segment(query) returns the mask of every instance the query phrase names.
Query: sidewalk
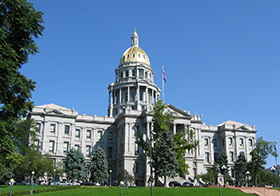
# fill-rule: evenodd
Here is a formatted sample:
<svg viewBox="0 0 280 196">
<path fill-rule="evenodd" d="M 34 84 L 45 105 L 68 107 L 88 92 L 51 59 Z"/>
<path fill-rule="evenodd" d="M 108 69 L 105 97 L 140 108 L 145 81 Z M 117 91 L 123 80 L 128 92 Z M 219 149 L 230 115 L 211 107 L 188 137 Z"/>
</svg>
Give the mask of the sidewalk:
<svg viewBox="0 0 280 196">
<path fill-rule="evenodd" d="M 228 188 L 237 189 L 243 191 L 245 193 L 252 193 L 256 194 L 260 196 L 280 196 L 280 191 L 277 189 L 270 189 L 262 187 L 230 187 Z"/>
</svg>

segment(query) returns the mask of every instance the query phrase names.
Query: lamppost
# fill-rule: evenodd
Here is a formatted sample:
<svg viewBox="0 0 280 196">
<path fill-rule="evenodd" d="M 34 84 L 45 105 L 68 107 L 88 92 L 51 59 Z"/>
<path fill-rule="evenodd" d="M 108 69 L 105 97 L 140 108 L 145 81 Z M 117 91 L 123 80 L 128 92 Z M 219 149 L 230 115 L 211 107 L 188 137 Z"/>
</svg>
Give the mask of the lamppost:
<svg viewBox="0 0 280 196">
<path fill-rule="evenodd" d="M 110 182 L 110 188 L 111 186 L 111 176 L 112 170 L 109 170 L 109 174 L 110 180 L 109 178 Z"/>
<path fill-rule="evenodd" d="M 35 172 L 33 170 L 32 172 L 31 185 L 31 195 L 33 195 L 33 180 Z"/>
<path fill-rule="evenodd" d="M 121 196 L 123 196 L 123 188 L 124 182 L 122 181 L 120 182 L 121 188 Z"/>
<path fill-rule="evenodd" d="M 55 185 L 55 175 L 56 169 L 52 170 L 54 171 L 53 184 L 54 187 Z"/>
<path fill-rule="evenodd" d="M 226 181 L 225 176 L 225 172 L 227 169 L 227 168 L 224 164 L 221 168 L 223 172 L 224 182 L 224 189 L 226 186 Z"/>
<path fill-rule="evenodd" d="M 129 170 L 127 170 L 127 179 L 126 188 L 128 188 L 128 184 L 129 172 L 128 174 Z"/>
<path fill-rule="evenodd" d="M 222 196 L 221 187 L 221 182 L 220 181 L 218 182 L 219 186 L 219 192 L 220 194 L 218 195 Z"/>
<path fill-rule="evenodd" d="M 246 172 L 247 180 L 247 187 L 249 187 L 249 178 L 250 172 L 248 171 Z"/>
<path fill-rule="evenodd" d="M 10 179 L 10 187 L 11 185 L 10 190 L 10 196 L 12 196 L 12 187 L 15 181 L 13 180 L 15 179 Z"/>
<path fill-rule="evenodd" d="M 273 174 L 273 189 L 274 187 L 274 182 L 275 184 L 274 177 L 274 173 L 276 169 L 275 170 L 275 166 L 274 168 L 272 165 L 271 170 Z"/>
</svg>

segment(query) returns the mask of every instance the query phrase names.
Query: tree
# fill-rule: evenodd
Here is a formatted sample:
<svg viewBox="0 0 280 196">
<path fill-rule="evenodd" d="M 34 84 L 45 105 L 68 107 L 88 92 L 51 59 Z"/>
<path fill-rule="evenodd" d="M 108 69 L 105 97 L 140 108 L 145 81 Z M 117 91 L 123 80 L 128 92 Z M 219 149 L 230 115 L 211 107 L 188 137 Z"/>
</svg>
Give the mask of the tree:
<svg viewBox="0 0 280 196">
<path fill-rule="evenodd" d="M 157 142 L 155 142 L 154 147 L 154 152 L 156 156 L 153 158 L 154 160 L 155 176 L 162 177 L 164 178 L 164 188 L 166 185 L 166 178 L 167 176 L 171 177 L 175 177 L 178 166 L 179 165 L 177 159 L 172 135 L 170 131 L 168 130 L 164 130 L 166 131 L 159 132 Z"/>
<path fill-rule="evenodd" d="M 175 150 L 173 137 L 169 129 L 172 124 L 175 117 L 174 117 L 173 113 L 167 110 L 167 105 L 163 104 L 161 100 L 158 100 L 154 106 L 154 112 L 152 121 L 153 123 L 153 129 L 150 134 L 149 138 L 146 142 L 143 138 L 140 132 L 138 132 L 138 137 L 139 139 L 137 143 L 142 147 L 145 152 L 146 156 L 150 156 L 152 153 L 152 161 L 151 163 L 155 173 L 155 182 L 157 183 L 159 177 L 164 177 L 164 185 L 166 185 L 166 176 L 174 177 L 176 173 L 179 164 L 178 163 Z"/>
<path fill-rule="evenodd" d="M 122 181 L 125 183 L 125 184 L 134 182 L 134 176 L 130 174 L 129 173 L 129 172 L 123 169 L 120 169 L 118 174 L 117 179 L 119 182 Z"/>
<path fill-rule="evenodd" d="M 273 177 L 273 173 L 270 171 L 264 170 L 266 169 L 261 169 L 258 174 L 258 183 L 261 184 L 268 185 L 272 185 L 273 183 L 278 184 L 279 184 L 279 177 L 277 177 L 277 175 Z M 274 181 L 273 179 L 274 177 Z"/>
<path fill-rule="evenodd" d="M 265 164 L 266 164 L 266 159 L 268 158 L 269 154 L 271 154 L 276 157 L 278 156 L 277 152 L 274 151 L 275 142 L 269 142 L 262 139 L 264 138 L 260 137 L 257 139 L 256 146 L 253 150 L 252 150 L 250 154 L 252 158 L 251 157 L 251 161 L 248 164 L 248 166 L 252 176 L 253 176 L 255 185 L 257 186 L 258 182 L 258 173 L 263 169 Z"/>
<path fill-rule="evenodd" d="M 185 174 L 189 174 L 188 170 L 189 166 L 186 163 L 185 159 L 185 155 L 187 150 L 190 151 L 190 150 L 195 148 L 196 147 L 195 140 L 194 135 L 195 137 L 195 132 L 188 129 L 181 129 L 183 130 L 179 130 L 173 137 L 174 139 L 174 143 L 176 154 L 177 160 L 179 164 L 177 171 L 182 178 Z M 187 139 L 186 137 L 187 135 Z"/>
<path fill-rule="evenodd" d="M 65 160 L 65 171 L 69 180 L 73 182 L 78 181 L 82 181 L 86 179 L 87 177 L 87 173 L 85 163 L 85 159 L 83 155 L 80 151 L 73 148 L 67 153 Z"/>
<path fill-rule="evenodd" d="M 27 177 L 30 179 L 31 179 L 32 171 L 35 171 L 35 177 L 37 178 L 44 177 L 44 175 L 45 173 L 52 174 L 54 168 L 53 167 L 53 160 L 49 154 L 42 155 L 40 151 L 33 150 L 29 150 L 23 157 L 23 159 L 22 163 L 16 166 L 14 171 L 16 175 Z"/>
<path fill-rule="evenodd" d="M 29 54 L 34 54 L 38 52 L 36 45 L 33 38 L 43 34 L 42 33 L 44 28 L 43 24 L 42 12 L 37 12 L 31 4 L 25 0 L 2 0 L 0 3 L 0 136 L 0 181 L 5 172 L 13 171 L 13 164 L 15 161 L 19 161 L 17 154 L 16 138 L 17 134 L 17 124 L 21 118 L 27 117 L 33 106 L 33 104 L 30 99 L 31 97 L 31 91 L 33 91 L 35 87 L 35 82 L 27 78 L 18 71 L 24 64 L 28 62 L 28 58 Z M 7 157 L 14 158 L 13 161 L 7 161 Z"/>
<path fill-rule="evenodd" d="M 109 175 L 108 170 L 108 163 L 105 152 L 104 151 L 99 145 L 96 150 L 93 154 L 91 162 L 91 176 L 90 178 L 92 182 L 101 183 L 108 180 Z"/>
<path fill-rule="evenodd" d="M 246 179 L 247 165 L 247 161 L 245 157 L 244 153 L 240 153 L 239 157 L 238 155 L 238 160 L 236 161 L 234 166 L 235 174 L 235 183 L 236 181 L 235 185 L 238 186 L 245 186 L 246 184 Z"/>
<path fill-rule="evenodd" d="M 198 175 L 198 178 L 202 178 L 203 181 L 206 182 L 213 184 L 217 184 L 217 179 L 219 172 L 219 167 L 217 163 L 213 163 L 215 164 L 211 166 L 213 167 L 207 169 L 207 173 L 206 174 Z"/>
<path fill-rule="evenodd" d="M 218 163 L 221 174 L 224 175 L 225 179 L 225 183 L 226 181 L 230 182 L 234 182 L 233 181 L 231 177 L 228 172 L 228 161 L 226 153 L 223 151 L 221 151 L 218 156 L 216 162 Z M 223 167 L 223 166 L 225 166 L 224 170 Z"/>
</svg>

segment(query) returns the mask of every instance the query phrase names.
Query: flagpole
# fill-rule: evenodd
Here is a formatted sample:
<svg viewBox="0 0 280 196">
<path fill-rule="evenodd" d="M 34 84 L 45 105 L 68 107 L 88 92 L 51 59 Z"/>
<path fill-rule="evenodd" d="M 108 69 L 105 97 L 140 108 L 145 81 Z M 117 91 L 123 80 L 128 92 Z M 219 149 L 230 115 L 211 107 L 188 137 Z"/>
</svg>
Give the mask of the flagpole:
<svg viewBox="0 0 280 196">
<path fill-rule="evenodd" d="M 164 104 L 164 76 L 165 78 L 164 73 L 164 67 L 162 64 L 162 85 L 163 95 L 163 100 L 162 98 L 163 102 Z"/>
</svg>

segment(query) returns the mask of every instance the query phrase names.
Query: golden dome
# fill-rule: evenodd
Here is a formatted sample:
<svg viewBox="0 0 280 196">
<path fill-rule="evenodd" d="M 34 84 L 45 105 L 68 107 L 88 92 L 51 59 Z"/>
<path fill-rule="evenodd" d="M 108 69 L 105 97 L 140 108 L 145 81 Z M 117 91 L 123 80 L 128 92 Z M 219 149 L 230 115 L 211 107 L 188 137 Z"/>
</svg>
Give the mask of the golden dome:
<svg viewBox="0 0 280 196">
<path fill-rule="evenodd" d="M 124 64 L 126 64 L 130 62 L 135 63 L 142 63 L 145 65 L 150 67 L 150 62 L 148 56 L 139 46 L 139 37 L 136 31 L 136 29 L 134 29 L 134 33 L 132 34 L 131 41 L 131 47 L 126 50 L 123 54 L 120 61 L 120 66 Z"/>
<path fill-rule="evenodd" d="M 133 46 L 129 48 L 124 52 L 120 61 L 120 65 L 121 65 L 128 62 L 133 62 L 142 63 L 146 65 L 150 66 L 150 63 L 148 55 L 139 47 L 137 46 Z"/>
</svg>

